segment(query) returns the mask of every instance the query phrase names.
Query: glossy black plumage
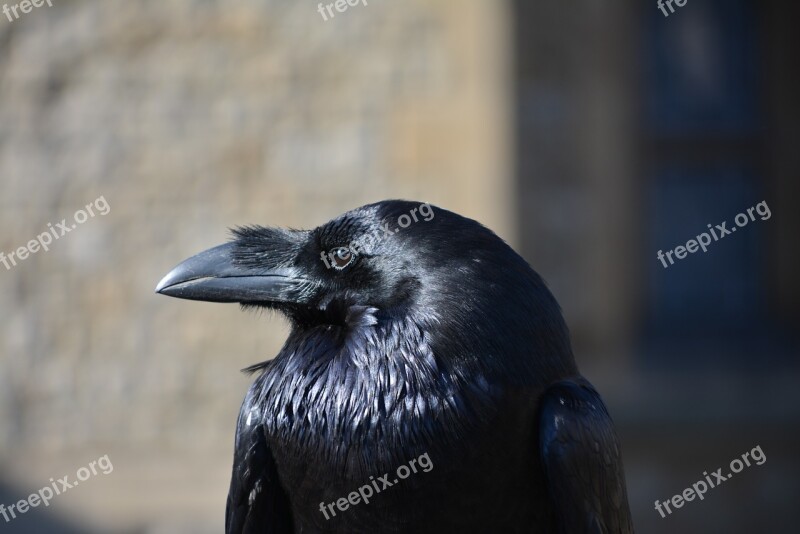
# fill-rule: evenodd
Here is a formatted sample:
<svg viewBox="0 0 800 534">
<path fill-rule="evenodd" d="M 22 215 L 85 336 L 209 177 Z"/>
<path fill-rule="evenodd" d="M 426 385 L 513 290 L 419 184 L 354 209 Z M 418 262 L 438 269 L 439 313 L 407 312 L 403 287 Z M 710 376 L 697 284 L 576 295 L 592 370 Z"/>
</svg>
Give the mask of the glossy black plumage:
<svg viewBox="0 0 800 534">
<path fill-rule="evenodd" d="M 355 209 L 310 232 L 251 227 L 236 230 L 233 242 L 189 259 L 164 278 L 157 290 L 168 295 L 201 300 L 234 301 L 281 310 L 292 322 L 291 334 L 275 359 L 249 368 L 258 375 L 243 404 L 237 427 L 233 473 L 225 523 L 228 534 L 301 532 L 394 533 L 528 532 L 533 533 L 632 532 L 618 441 L 601 398 L 578 373 L 558 305 L 538 275 L 508 245 L 478 223 L 442 209 L 405 201 L 387 201 Z M 321 504 L 335 502 L 387 472 L 394 477 L 397 468 L 426 453 L 434 467 L 393 484 L 372 498 L 331 516 L 320 511 Z M 342 269 L 326 252 L 355 243 L 358 254 L 341 252 Z"/>
</svg>

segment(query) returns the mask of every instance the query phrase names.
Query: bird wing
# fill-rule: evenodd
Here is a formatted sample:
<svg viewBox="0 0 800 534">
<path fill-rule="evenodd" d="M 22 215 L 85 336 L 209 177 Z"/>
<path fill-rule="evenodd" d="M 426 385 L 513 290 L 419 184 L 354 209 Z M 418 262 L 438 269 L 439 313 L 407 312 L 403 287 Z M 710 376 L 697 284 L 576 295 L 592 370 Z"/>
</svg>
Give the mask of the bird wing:
<svg viewBox="0 0 800 534">
<path fill-rule="evenodd" d="M 619 443 L 610 417 L 599 395 L 589 382 L 580 377 L 555 383 L 546 390 L 541 401 L 539 424 L 539 446 L 549 494 L 555 507 L 561 534 L 587 533 L 632 534 L 633 530 L 628 503 Z"/>
<path fill-rule="evenodd" d="M 242 407 L 237 424 L 233 470 L 226 510 L 226 534 L 288 534 L 293 532 L 291 510 L 288 498 L 280 483 L 276 466 L 260 417 L 254 416 L 259 411 L 253 404 L 253 395 L 251 391 L 246 398 Z"/>
</svg>

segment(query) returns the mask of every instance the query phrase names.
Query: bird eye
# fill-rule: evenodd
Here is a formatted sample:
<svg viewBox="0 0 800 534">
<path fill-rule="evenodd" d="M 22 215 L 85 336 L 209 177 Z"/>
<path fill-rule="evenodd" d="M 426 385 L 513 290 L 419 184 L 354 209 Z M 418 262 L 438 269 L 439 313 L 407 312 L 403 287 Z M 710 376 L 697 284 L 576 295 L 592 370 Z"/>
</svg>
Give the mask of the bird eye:
<svg viewBox="0 0 800 534">
<path fill-rule="evenodd" d="M 347 247 L 338 247 L 332 250 L 331 250 L 329 255 L 332 261 L 332 265 L 335 269 L 340 270 L 348 266 L 355 258 L 355 254 Z"/>
</svg>

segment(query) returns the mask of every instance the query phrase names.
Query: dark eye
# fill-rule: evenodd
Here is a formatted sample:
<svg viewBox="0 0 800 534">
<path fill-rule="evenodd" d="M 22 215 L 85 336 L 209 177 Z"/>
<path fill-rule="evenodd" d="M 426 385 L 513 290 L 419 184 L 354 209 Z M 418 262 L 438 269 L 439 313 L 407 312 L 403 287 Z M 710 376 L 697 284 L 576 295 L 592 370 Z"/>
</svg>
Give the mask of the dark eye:
<svg viewBox="0 0 800 534">
<path fill-rule="evenodd" d="M 355 255 L 348 247 L 338 247 L 330 251 L 331 265 L 338 270 L 344 269 L 346 267 L 355 259 Z"/>
</svg>

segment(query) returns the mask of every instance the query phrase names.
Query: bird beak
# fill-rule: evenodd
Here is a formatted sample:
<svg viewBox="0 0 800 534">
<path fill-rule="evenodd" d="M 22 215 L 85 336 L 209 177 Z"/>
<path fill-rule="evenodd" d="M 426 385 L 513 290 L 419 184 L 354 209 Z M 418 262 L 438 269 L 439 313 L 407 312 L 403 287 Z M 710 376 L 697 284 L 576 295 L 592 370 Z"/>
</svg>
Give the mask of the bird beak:
<svg viewBox="0 0 800 534">
<path fill-rule="evenodd" d="M 157 293 L 178 298 L 215 302 L 261 303 L 266 302 L 303 302 L 307 296 L 312 284 L 301 278 L 294 276 L 291 269 L 286 268 L 264 269 L 238 265 L 234 258 L 235 243 L 227 243 L 202 252 L 184 261 L 167 274 L 159 283 L 156 288 Z"/>
</svg>

